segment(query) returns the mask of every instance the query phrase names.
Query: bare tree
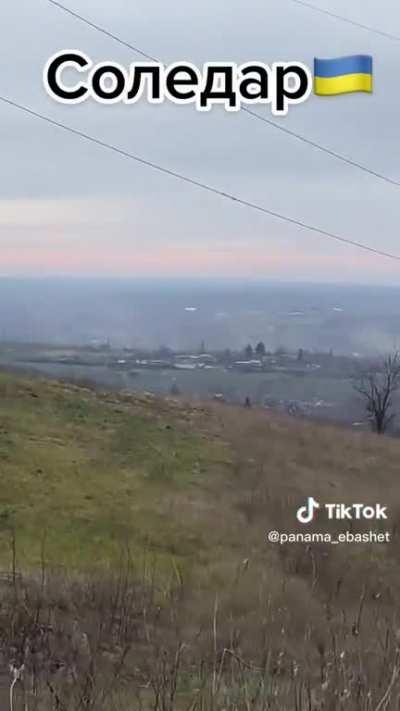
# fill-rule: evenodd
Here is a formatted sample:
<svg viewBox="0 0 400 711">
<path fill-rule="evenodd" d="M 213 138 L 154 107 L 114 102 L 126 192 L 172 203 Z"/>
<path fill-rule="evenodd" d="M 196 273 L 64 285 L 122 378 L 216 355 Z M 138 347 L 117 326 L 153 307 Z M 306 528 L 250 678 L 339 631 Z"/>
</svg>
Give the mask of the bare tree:
<svg viewBox="0 0 400 711">
<path fill-rule="evenodd" d="M 392 410 L 393 406 L 393 395 L 400 387 L 400 352 L 388 356 L 378 365 L 362 372 L 355 378 L 354 385 L 354 389 L 364 398 L 366 410 L 373 429 L 377 434 L 384 434 L 388 427 L 394 419 L 395 414 Z"/>
</svg>

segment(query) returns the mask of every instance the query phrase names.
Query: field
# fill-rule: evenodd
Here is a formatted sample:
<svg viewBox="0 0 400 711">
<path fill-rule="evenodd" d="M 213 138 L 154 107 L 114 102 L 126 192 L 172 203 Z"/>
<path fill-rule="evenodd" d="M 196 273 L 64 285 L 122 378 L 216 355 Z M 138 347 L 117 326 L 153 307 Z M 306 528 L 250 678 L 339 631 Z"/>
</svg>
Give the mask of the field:
<svg viewBox="0 0 400 711">
<path fill-rule="evenodd" d="M 394 710 L 399 708 L 400 680 L 398 599 L 400 591 L 398 528 L 400 522 L 399 441 L 283 418 L 266 412 L 218 405 L 196 405 L 148 396 L 96 392 L 92 389 L 2 374 L 0 382 L 0 464 L 1 572 L 0 645 L 2 664 L 2 708 L 7 708 L 10 682 L 6 669 L 11 663 L 16 671 L 26 665 L 14 688 L 14 711 L 95 709 L 101 711 L 141 709 L 272 709 L 282 711 L 321 711 L 327 709 Z M 366 503 L 388 505 L 388 519 L 385 523 L 316 520 L 306 532 L 380 531 L 391 533 L 391 543 L 334 545 L 328 543 L 279 545 L 266 542 L 267 531 L 304 532 L 294 514 L 310 495 L 321 502 Z"/>
<path fill-rule="evenodd" d="M 333 373 L 316 371 L 305 374 L 279 371 L 256 373 L 246 373 L 233 370 L 226 370 L 223 366 L 207 369 L 186 370 L 136 368 L 132 374 L 103 366 L 71 365 L 64 365 L 56 363 L 39 363 L 27 360 L 22 362 L 0 355 L 0 366 L 15 367 L 47 377 L 62 379 L 78 383 L 83 382 L 94 383 L 100 388 L 107 388 L 114 391 L 125 390 L 134 393 L 148 392 L 166 397 L 176 387 L 183 398 L 202 401 L 212 399 L 216 393 L 222 394 L 229 403 L 242 404 L 248 396 L 254 404 L 262 405 L 268 399 L 285 402 L 296 401 L 310 404 L 310 412 L 314 409 L 312 403 L 316 401 L 322 401 L 323 405 L 315 409 L 314 416 L 320 420 L 327 420 L 350 424 L 363 418 L 362 405 L 354 392 L 348 372 L 340 372 L 339 368 Z"/>
</svg>

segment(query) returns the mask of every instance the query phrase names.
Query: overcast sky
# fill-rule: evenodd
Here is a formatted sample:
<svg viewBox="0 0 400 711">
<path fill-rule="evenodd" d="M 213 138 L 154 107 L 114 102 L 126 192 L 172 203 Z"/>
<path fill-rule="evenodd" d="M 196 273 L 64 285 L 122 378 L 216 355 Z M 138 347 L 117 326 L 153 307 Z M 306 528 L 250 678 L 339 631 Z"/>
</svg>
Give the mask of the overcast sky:
<svg viewBox="0 0 400 711">
<path fill-rule="evenodd" d="M 31 275 L 51 274 L 145 276 L 230 276 L 305 280 L 398 283 L 400 264 L 341 245 L 203 192 L 103 150 L 0 104 L 1 150 L 0 173 L 0 273 Z M 207 114 L 198 114 L 193 106 L 150 106 L 143 102 L 132 106 L 58 105 L 46 96 L 42 83 L 42 68 L 51 54 L 65 48 L 79 48 L 97 61 L 112 60 L 127 64 L 141 58 L 50 5 L 47 0 L 18 0 L 0 5 L 0 93 L 66 123 L 154 161 L 279 212 L 380 249 L 400 253 L 400 190 L 339 162 L 242 113 L 235 115 L 218 108 Z M 312 66 L 314 56 L 331 57 L 359 53 L 372 53 L 375 64 L 375 94 L 329 98 L 312 97 L 279 122 L 367 166 L 400 180 L 399 148 L 400 120 L 399 80 L 400 44 L 296 5 L 292 0 L 195 0 L 191 2 L 152 0 L 64 0 L 65 4 L 164 62 L 190 60 L 199 65 L 206 61 L 299 60 Z M 400 36 L 400 6 L 397 0 L 314 0 L 319 6 Z M 269 107 L 256 108 L 270 117 Z"/>
</svg>

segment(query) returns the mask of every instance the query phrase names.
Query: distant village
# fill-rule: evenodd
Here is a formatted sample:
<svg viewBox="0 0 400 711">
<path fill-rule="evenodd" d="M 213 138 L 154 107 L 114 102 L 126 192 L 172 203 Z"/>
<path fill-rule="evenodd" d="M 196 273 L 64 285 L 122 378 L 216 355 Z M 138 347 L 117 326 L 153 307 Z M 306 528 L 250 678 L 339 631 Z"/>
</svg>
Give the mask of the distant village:
<svg viewBox="0 0 400 711">
<path fill-rule="evenodd" d="M 177 350 L 164 346 L 154 349 L 142 349 L 131 347 L 115 347 L 109 342 L 99 341 L 80 346 L 69 346 L 42 344 L 0 344 L 0 363 L 17 365 L 28 370 L 37 367 L 43 372 L 57 377 L 77 379 L 113 387 L 121 387 L 134 390 L 140 389 L 167 394 L 173 397 L 198 397 L 223 402 L 240 402 L 246 406 L 258 405 L 294 415 L 354 421 L 358 418 L 357 412 L 343 406 L 337 395 L 336 383 L 349 382 L 354 375 L 356 356 L 337 355 L 331 350 L 324 352 L 306 350 L 300 347 L 293 351 L 281 346 L 272 351 L 261 341 L 247 344 L 241 349 L 209 350 L 202 341 L 197 349 Z M 310 379 L 311 387 L 292 388 L 293 379 Z M 280 388 L 270 388 L 271 382 L 280 383 Z M 350 397 L 353 388 L 346 386 Z M 267 376 L 274 376 L 272 381 Z"/>
<path fill-rule="evenodd" d="M 355 357 L 334 355 L 333 350 L 326 352 L 308 351 L 300 347 L 295 352 L 282 347 L 269 351 L 262 341 L 254 345 L 249 343 L 241 350 L 226 349 L 220 350 L 206 350 L 204 342 L 195 350 L 178 351 L 164 346 L 154 349 L 139 349 L 130 347 L 120 348 L 113 348 L 110 343 L 95 343 L 85 346 L 74 347 L 40 346 L 36 347 L 34 352 L 29 352 L 29 362 L 90 366 L 104 366 L 118 371 L 135 374 L 136 370 L 148 369 L 153 370 L 167 370 L 188 371 L 222 369 L 245 373 L 284 372 L 304 374 L 322 369 L 330 371 L 339 369 L 341 373 L 349 366 L 353 367 Z"/>
<path fill-rule="evenodd" d="M 188 370 L 223 368 L 247 373 L 277 370 L 291 370 L 302 371 L 315 370 L 321 367 L 321 356 L 325 362 L 333 358 L 332 350 L 329 354 L 312 354 L 300 348 L 295 353 L 281 347 L 272 352 L 267 349 L 262 341 L 253 346 L 249 344 L 242 350 L 225 349 L 217 351 L 207 351 L 203 342 L 198 350 L 177 351 L 164 346 L 152 350 L 131 348 L 115 349 L 108 343 L 101 343 L 88 346 L 66 349 L 48 349 L 47 353 L 43 352 L 36 358 L 38 362 L 53 362 L 77 365 L 102 365 L 122 371 L 128 371 L 132 368 L 147 369 L 159 369 Z"/>
<path fill-rule="evenodd" d="M 127 353 L 122 357 L 109 363 L 110 367 L 125 368 L 131 365 L 142 368 L 154 368 L 184 370 L 209 369 L 220 367 L 248 373 L 283 369 L 301 371 L 321 368 L 320 364 L 311 362 L 301 348 L 295 353 L 288 352 L 281 348 L 272 353 L 266 350 L 265 345 L 261 342 L 254 347 L 249 344 L 242 352 L 232 351 L 228 349 L 220 352 L 200 352 L 196 353 L 188 352 L 174 352 L 166 348 L 137 357 L 134 353 Z"/>
</svg>

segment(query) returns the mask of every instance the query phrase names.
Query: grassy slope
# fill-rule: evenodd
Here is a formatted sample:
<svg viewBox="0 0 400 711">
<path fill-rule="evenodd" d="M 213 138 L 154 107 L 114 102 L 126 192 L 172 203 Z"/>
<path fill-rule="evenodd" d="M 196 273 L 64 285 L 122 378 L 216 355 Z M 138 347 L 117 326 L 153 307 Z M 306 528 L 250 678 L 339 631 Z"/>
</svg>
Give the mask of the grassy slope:
<svg viewBox="0 0 400 711">
<path fill-rule="evenodd" d="M 19 561 L 37 564 L 44 546 L 46 559 L 52 563 L 82 566 L 98 561 L 104 562 L 115 557 L 118 549 L 128 543 L 134 549 L 149 547 L 160 555 L 176 555 L 185 558 L 202 548 L 202 532 L 195 519 L 180 510 L 180 504 L 192 496 L 201 501 L 205 480 L 212 472 L 217 474 L 227 452 L 217 443 L 205 442 L 200 434 L 192 434 L 173 409 L 163 415 L 150 403 L 137 399 L 124 401 L 113 396 L 97 396 L 89 390 L 79 390 L 69 385 L 17 379 L 3 374 L 0 381 L 0 514 L 4 530 L 15 520 Z M 3 545 L 2 556 L 8 555 Z"/>
<path fill-rule="evenodd" d="M 225 587 L 227 580 L 234 579 L 244 559 L 250 558 L 249 588 L 262 575 L 273 572 L 273 584 L 279 586 L 281 570 L 293 577 L 295 586 L 311 584 L 316 568 L 319 584 L 327 588 L 342 577 L 357 598 L 360 579 L 376 586 L 398 582 L 394 564 L 397 539 L 388 546 L 317 546 L 314 561 L 303 547 L 266 545 L 265 533 L 269 530 L 296 531 L 295 510 L 310 494 L 324 502 L 377 502 L 390 505 L 389 530 L 394 530 L 400 517 L 399 457 L 400 442 L 274 417 L 265 413 L 221 406 L 195 407 L 154 398 L 108 394 L 101 395 L 68 385 L 0 375 L 0 525 L 3 529 L 1 555 L 3 567 L 10 563 L 8 528 L 15 523 L 18 564 L 38 566 L 43 550 L 47 564 L 81 568 L 114 561 L 126 545 L 134 555 L 148 550 L 160 565 L 194 572 L 206 587 L 212 581 Z M 346 530 L 350 526 L 319 523 L 315 530 Z M 364 525 L 363 531 L 375 526 Z"/>
<path fill-rule="evenodd" d="M 176 650 L 184 640 L 186 657 L 177 679 L 178 704 L 162 708 L 194 708 L 200 685 L 204 683 L 206 704 L 197 708 L 227 709 L 252 708 L 253 693 L 260 682 L 264 691 L 257 709 L 292 711 L 294 694 L 303 694 L 296 709 L 337 709 L 339 697 L 348 701 L 339 707 L 351 711 L 377 709 L 400 672 L 398 647 L 400 578 L 398 570 L 400 506 L 399 467 L 400 441 L 272 416 L 268 413 L 218 405 L 196 407 L 145 396 L 102 395 L 78 387 L 1 375 L 0 382 L 0 572 L 10 566 L 10 529 L 15 529 L 18 567 L 38 567 L 42 554 L 48 567 L 62 566 L 67 582 L 49 579 L 48 588 L 43 588 L 44 602 L 33 591 L 20 595 L 17 615 L 12 587 L 8 610 L 2 597 L 1 639 L 10 639 L 12 657 L 16 625 L 49 618 L 69 649 L 68 625 L 79 624 L 94 645 L 100 633 L 105 636 L 96 652 L 100 689 L 105 660 L 102 647 L 114 649 L 106 632 L 114 629 L 121 551 L 129 550 L 152 600 L 138 616 L 136 596 L 133 603 L 133 648 L 127 662 L 128 680 L 137 672 L 146 708 L 160 708 L 153 704 L 148 679 L 154 675 L 170 699 L 163 664 L 176 664 Z M 390 517 L 385 528 L 394 535 L 390 545 L 267 545 L 265 535 L 268 530 L 296 531 L 295 510 L 311 494 L 322 502 L 378 502 L 389 507 Z M 222 669 L 223 649 L 238 652 L 216 692 L 212 675 L 204 682 L 203 669 Z M 99 566 L 102 573 L 81 587 L 72 572 Z M 351 528 L 349 524 L 316 521 L 311 530 L 338 532 Z M 124 701 L 100 708 L 135 708 L 132 688 Z M 9 679 L 2 680 L 0 671 L 0 698 L 5 708 Z M 79 670 L 76 693 L 86 686 L 85 664 Z M 116 589 L 105 568 L 114 563 Z M 395 694 L 386 711 L 399 708 Z M 374 524 L 364 524 L 360 530 L 375 529 Z M 121 619 L 127 614 L 122 596 Z M 153 572 L 161 571 L 153 588 Z M 73 701 L 72 709 L 84 708 Z"/>
</svg>

